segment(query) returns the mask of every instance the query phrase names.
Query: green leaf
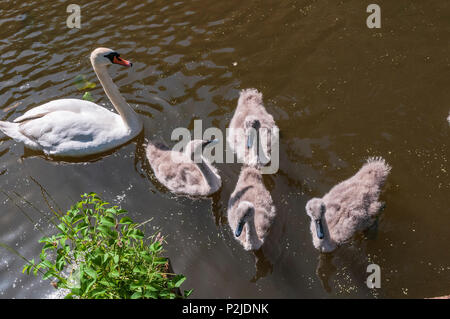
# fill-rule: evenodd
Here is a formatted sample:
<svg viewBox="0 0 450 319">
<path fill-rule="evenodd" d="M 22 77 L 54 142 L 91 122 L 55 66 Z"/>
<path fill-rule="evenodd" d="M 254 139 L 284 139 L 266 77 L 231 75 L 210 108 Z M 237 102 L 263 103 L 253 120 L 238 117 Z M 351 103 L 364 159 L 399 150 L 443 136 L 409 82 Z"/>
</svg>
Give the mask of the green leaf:
<svg viewBox="0 0 450 319">
<path fill-rule="evenodd" d="M 162 248 L 162 247 L 161 243 L 157 242 L 155 242 L 150 245 L 150 250 L 153 252 L 159 252 Z"/>
<path fill-rule="evenodd" d="M 74 224 L 80 220 L 84 218 L 84 215 L 80 214 L 78 214 L 72 219 L 72 223 Z"/>
<path fill-rule="evenodd" d="M 147 274 L 147 270 L 143 267 L 141 265 L 137 265 L 137 266 L 133 268 L 133 272 L 136 273 L 143 274 Z"/>
<path fill-rule="evenodd" d="M 104 295 L 106 293 L 106 289 L 104 288 L 97 288 L 91 291 L 91 296 L 94 297 L 98 297 Z"/>
<path fill-rule="evenodd" d="M 71 294 L 73 295 L 80 296 L 81 294 L 81 289 L 79 288 L 72 288 L 71 290 Z"/>
<path fill-rule="evenodd" d="M 156 292 L 152 291 L 146 291 L 144 295 L 145 299 L 146 298 L 158 299 L 158 294 Z"/>
<path fill-rule="evenodd" d="M 95 279 L 92 279 L 88 281 L 88 285 L 87 285 L 85 290 L 84 293 L 88 293 L 89 291 L 96 281 Z"/>
<path fill-rule="evenodd" d="M 100 220 L 100 224 L 108 227 L 115 227 L 115 220 L 113 218 L 109 217 L 105 216 L 107 217 L 102 217 Z"/>
<path fill-rule="evenodd" d="M 57 229 L 58 228 L 64 233 L 66 233 L 68 228 L 67 227 L 64 223 L 59 223 L 61 224 L 57 225 Z"/>
<path fill-rule="evenodd" d="M 113 287 L 115 286 L 114 283 L 111 282 L 106 280 L 107 279 L 103 279 L 99 281 L 98 282 L 98 283 L 107 287 Z"/>
<path fill-rule="evenodd" d="M 107 253 L 106 252 L 103 256 L 103 263 L 106 263 L 107 261 L 110 257 L 111 256 Z"/>
<path fill-rule="evenodd" d="M 45 251 L 50 248 L 57 248 L 51 243 L 47 243 L 43 246 L 42 251 Z"/>
<path fill-rule="evenodd" d="M 97 273 L 94 269 L 90 267 L 86 267 L 84 270 L 86 274 L 87 274 L 94 279 L 97 279 Z"/>
<path fill-rule="evenodd" d="M 84 92 L 83 96 L 83 100 L 87 101 L 92 102 L 94 101 L 94 97 L 93 99 L 91 92 Z"/>
<path fill-rule="evenodd" d="M 142 293 L 140 292 L 135 292 L 131 297 L 131 299 L 137 299 L 142 298 Z"/>
<path fill-rule="evenodd" d="M 53 268 L 54 266 L 55 265 L 48 260 L 46 259 L 42 261 L 41 264 L 42 265 L 48 268 Z"/>
<path fill-rule="evenodd" d="M 52 239 L 48 237 L 43 237 L 37 242 L 42 243 L 52 242 Z"/>
<path fill-rule="evenodd" d="M 158 289 L 152 285 L 146 285 L 144 286 L 146 290 L 154 291 L 158 291 Z"/>
<path fill-rule="evenodd" d="M 128 236 L 131 238 L 138 240 L 140 240 L 144 238 L 144 235 L 140 230 L 134 229 L 129 232 L 128 231 Z"/>
<path fill-rule="evenodd" d="M 113 230 L 112 232 L 111 228 L 103 225 L 99 226 L 97 228 L 103 235 L 108 236 L 112 236 Z"/>
<path fill-rule="evenodd" d="M 175 283 L 175 287 L 178 288 L 180 287 L 182 283 L 186 280 L 186 277 L 182 276 L 182 277 L 178 279 Z"/>
<path fill-rule="evenodd" d="M 120 224 L 124 224 L 129 225 L 134 223 L 132 219 L 128 217 L 124 217 L 122 218 L 121 218 L 119 222 Z"/>
<path fill-rule="evenodd" d="M 58 271 L 62 271 L 65 265 L 65 261 L 66 260 L 62 259 L 56 262 L 56 268 Z"/>
<path fill-rule="evenodd" d="M 161 257 L 156 257 L 153 259 L 153 263 L 158 265 L 161 264 L 166 264 L 168 262 L 167 258 Z"/>
<path fill-rule="evenodd" d="M 134 291 L 141 291 L 142 286 L 142 282 L 139 282 L 135 283 L 131 283 L 130 285 L 130 289 Z"/>
<path fill-rule="evenodd" d="M 22 273 L 28 272 L 26 273 L 29 274 L 30 270 L 31 267 L 33 267 L 29 264 L 26 264 L 23 268 Z"/>
<path fill-rule="evenodd" d="M 74 82 L 78 90 L 91 89 L 96 87 L 96 84 L 92 82 L 88 81 L 84 75 L 79 75 L 75 77 Z"/>
<path fill-rule="evenodd" d="M 52 270 L 50 270 L 46 272 L 43 276 L 43 280 L 46 280 L 54 276 L 55 272 Z"/>
</svg>

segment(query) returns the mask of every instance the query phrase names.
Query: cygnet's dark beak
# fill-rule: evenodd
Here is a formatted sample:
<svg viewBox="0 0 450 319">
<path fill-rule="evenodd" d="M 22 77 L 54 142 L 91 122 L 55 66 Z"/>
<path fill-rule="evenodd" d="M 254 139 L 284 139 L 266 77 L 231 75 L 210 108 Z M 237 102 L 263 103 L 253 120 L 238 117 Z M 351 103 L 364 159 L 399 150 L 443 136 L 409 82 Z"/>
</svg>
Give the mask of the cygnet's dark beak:
<svg viewBox="0 0 450 319">
<path fill-rule="evenodd" d="M 249 134 L 247 138 L 247 148 L 250 149 L 252 147 L 254 138 L 253 134 Z"/>
<path fill-rule="evenodd" d="M 213 145 L 219 142 L 219 139 L 212 139 L 207 141 L 206 140 L 203 144 L 203 147 L 206 147 L 208 145 Z"/>
<path fill-rule="evenodd" d="M 238 237 L 241 235 L 244 225 L 244 223 L 239 223 L 235 231 L 235 236 Z"/>
<path fill-rule="evenodd" d="M 323 227 L 321 219 L 317 219 L 315 220 L 316 226 L 316 230 L 317 236 L 319 239 L 323 239 L 324 238 L 324 234 Z"/>
</svg>

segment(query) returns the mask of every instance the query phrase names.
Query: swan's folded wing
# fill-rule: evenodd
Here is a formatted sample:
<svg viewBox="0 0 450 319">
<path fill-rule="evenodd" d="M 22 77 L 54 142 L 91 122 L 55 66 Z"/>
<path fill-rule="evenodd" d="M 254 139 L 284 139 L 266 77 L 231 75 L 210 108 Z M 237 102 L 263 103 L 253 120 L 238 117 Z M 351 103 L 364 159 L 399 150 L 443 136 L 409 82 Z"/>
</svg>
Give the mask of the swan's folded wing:
<svg viewBox="0 0 450 319">
<path fill-rule="evenodd" d="M 58 99 L 33 108 L 28 111 L 14 120 L 14 122 L 19 123 L 29 120 L 31 120 L 42 117 L 52 112 L 61 111 L 68 111 L 78 113 L 84 110 L 89 110 L 103 108 L 94 103 L 88 101 L 75 99 Z"/>
<path fill-rule="evenodd" d="M 115 120 L 116 114 L 107 111 L 102 114 L 101 122 L 99 117 L 93 114 L 79 113 L 75 113 L 67 111 L 53 111 L 43 116 L 29 121 L 25 121 L 19 124 L 19 129 L 22 134 L 31 140 L 40 145 L 45 149 L 85 148 L 91 146 L 90 144 L 95 144 L 100 145 L 107 142 L 110 139 L 114 138 L 114 130 L 111 128 L 117 127 Z M 108 116 L 113 117 L 108 120 Z"/>
</svg>

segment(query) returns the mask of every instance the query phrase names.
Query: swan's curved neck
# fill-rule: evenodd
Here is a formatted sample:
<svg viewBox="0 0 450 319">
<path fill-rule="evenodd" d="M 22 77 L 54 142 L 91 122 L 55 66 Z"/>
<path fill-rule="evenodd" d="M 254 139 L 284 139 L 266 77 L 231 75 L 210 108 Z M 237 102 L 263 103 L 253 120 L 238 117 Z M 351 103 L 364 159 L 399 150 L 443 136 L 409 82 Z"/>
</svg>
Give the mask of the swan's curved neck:
<svg viewBox="0 0 450 319">
<path fill-rule="evenodd" d="M 129 129 L 136 130 L 141 128 L 142 124 L 139 118 L 132 108 L 130 107 L 120 93 L 117 87 L 113 82 L 107 71 L 105 66 L 100 66 L 95 64 L 95 62 L 92 62 L 93 67 L 96 74 L 105 92 L 117 111 L 120 115 L 124 123 Z"/>
<path fill-rule="evenodd" d="M 260 239 L 258 238 L 256 229 L 254 217 L 252 218 L 247 219 L 246 224 L 247 224 L 246 239 L 247 243 L 248 243 L 253 247 L 260 247 L 262 243 Z"/>
<path fill-rule="evenodd" d="M 204 176 L 208 184 L 212 186 L 213 185 L 214 185 L 217 179 L 217 177 L 209 165 L 203 157 L 202 157 L 200 162 L 198 163 L 196 163 L 200 170 Z"/>
<path fill-rule="evenodd" d="M 250 149 L 247 149 L 248 159 L 247 157 L 247 162 L 249 166 L 254 166 L 252 167 L 258 166 L 260 160 L 258 155 L 258 149 L 262 149 L 260 146 L 260 137 L 259 130 L 252 130 L 249 134 L 254 134 L 253 139 L 253 144 Z"/>
<path fill-rule="evenodd" d="M 323 235 L 325 236 L 321 239 L 319 239 L 316 234 L 314 241 L 318 242 L 317 243 L 317 247 L 320 247 L 321 250 L 325 252 L 331 251 L 335 249 L 337 245 L 336 244 L 331 238 L 327 222 L 325 217 L 322 217 L 321 220 L 323 231 Z M 315 228 L 316 226 L 315 221 L 311 221 L 315 224 Z"/>
</svg>

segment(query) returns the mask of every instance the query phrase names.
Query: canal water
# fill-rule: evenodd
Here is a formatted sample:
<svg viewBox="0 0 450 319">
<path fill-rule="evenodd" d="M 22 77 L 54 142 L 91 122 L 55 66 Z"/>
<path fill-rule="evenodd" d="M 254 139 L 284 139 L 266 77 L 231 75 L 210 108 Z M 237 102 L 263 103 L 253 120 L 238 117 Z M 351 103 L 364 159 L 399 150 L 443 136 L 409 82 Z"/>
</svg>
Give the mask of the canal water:
<svg viewBox="0 0 450 319">
<path fill-rule="evenodd" d="M 165 249 L 176 272 L 188 276 L 182 288 L 194 290 L 192 298 L 421 298 L 450 294 L 450 164 L 449 138 L 450 12 L 449 1 L 376 1 L 381 9 L 381 29 L 369 29 L 366 24 L 368 1 L 353 0 L 253 1 L 149 1 L 124 0 L 81 3 L 81 28 L 67 28 L 67 1 L 0 1 L 0 119 L 11 121 L 37 105 L 59 98 L 81 98 L 88 90 L 97 104 L 113 109 L 90 66 L 89 53 L 97 47 L 110 47 L 134 64 L 131 69 L 111 65 L 109 72 L 125 98 L 144 121 L 144 130 L 136 139 L 112 152 L 75 162 L 52 160 L 0 134 L 0 240 L 28 258 L 38 259 L 40 248 L 38 226 L 50 232 L 54 230 L 25 200 L 44 212 L 49 210 L 42 196 L 42 189 L 48 192 L 62 209 L 67 209 L 85 192 L 97 192 L 106 200 L 121 205 L 138 222 L 152 218 L 148 233 L 160 231 L 166 236 Z M 220 191 L 210 197 L 198 199 L 175 196 L 158 183 L 145 157 L 146 140 L 162 140 L 170 146 L 172 129 L 183 127 L 193 130 L 194 120 L 202 120 L 203 128 L 216 127 L 225 132 L 235 109 L 240 89 L 255 87 L 263 93 L 265 105 L 280 128 L 280 166 L 277 173 L 263 176 L 277 208 L 278 216 L 265 250 L 254 253 L 244 251 L 228 227 L 226 216 L 227 201 L 234 189 L 241 166 L 237 164 L 216 164 L 224 183 Z M 310 198 L 323 195 L 335 184 L 353 175 L 369 156 L 383 156 L 393 168 L 381 197 L 387 205 L 374 232 L 359 236 L 330 255 L 321 256 L 312 245 L 305 205 Z M 0 247 L 0 298 L 47 298 L 54 290 L 50 283 L 21 273 L 24 260 Z M 381 289 L 370 289 L 366 286 L 367 266 L 374 263 L 381 268 Z"/>
</svg>

